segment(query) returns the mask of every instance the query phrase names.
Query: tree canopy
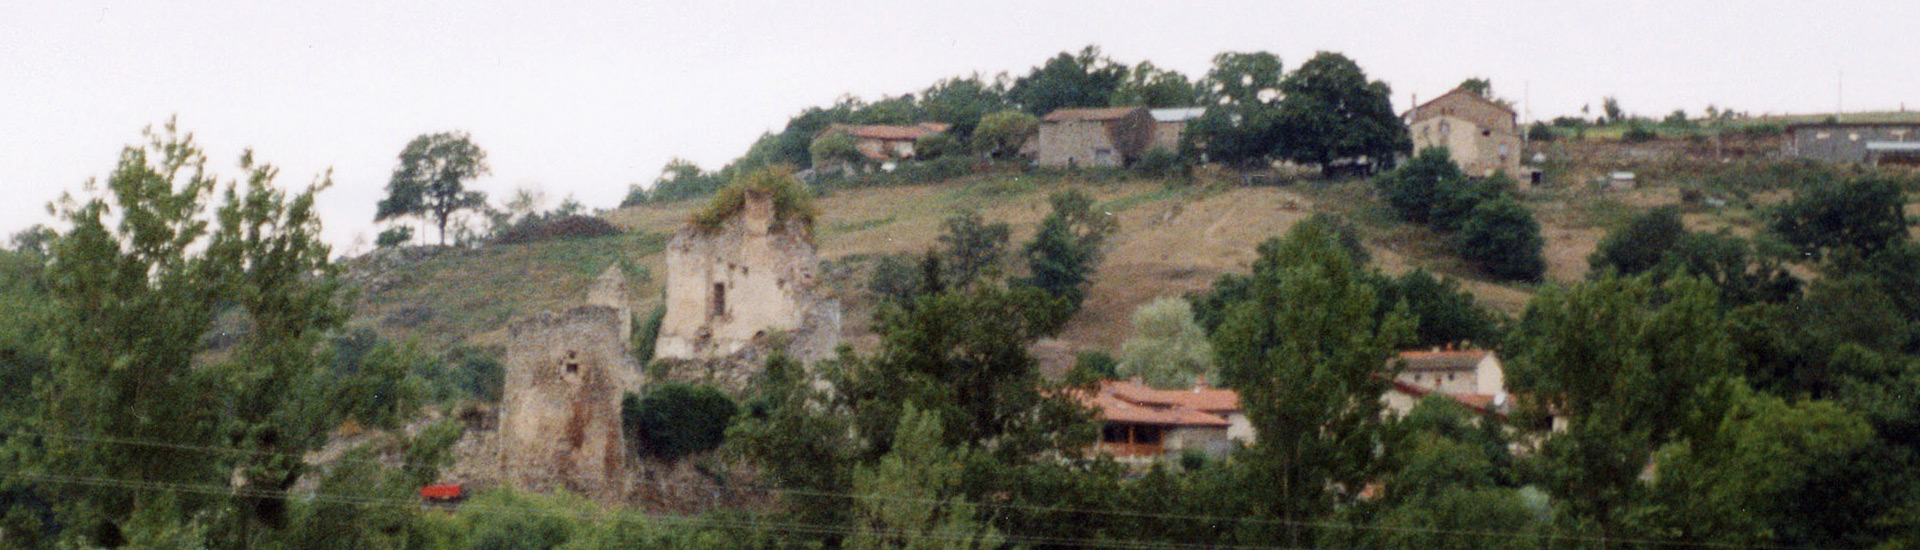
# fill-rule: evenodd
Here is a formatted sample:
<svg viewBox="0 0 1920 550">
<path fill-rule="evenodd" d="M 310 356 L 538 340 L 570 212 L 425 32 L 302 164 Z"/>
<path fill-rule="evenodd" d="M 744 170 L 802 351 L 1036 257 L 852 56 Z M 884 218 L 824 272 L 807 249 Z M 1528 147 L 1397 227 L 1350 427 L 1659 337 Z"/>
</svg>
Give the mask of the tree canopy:
<svg viewBox="0 0 1920 550">
<path fill-rule="evenodd" d="M 466 189 L 466 183 L 489 173 L 485 152 L 473 143 L 467 132 L 445 132 L 421 135 L 409 142 L 399 156 L 399 162 L 387 185 L 388 197 L 378 204 L 376 222 L 406 216 L 414 216 L 430 219 L 439 231 L 442 245 L 447 243 L 449 220 L 460 211 L 485 207 L 485 193 Z"/>
</svg>

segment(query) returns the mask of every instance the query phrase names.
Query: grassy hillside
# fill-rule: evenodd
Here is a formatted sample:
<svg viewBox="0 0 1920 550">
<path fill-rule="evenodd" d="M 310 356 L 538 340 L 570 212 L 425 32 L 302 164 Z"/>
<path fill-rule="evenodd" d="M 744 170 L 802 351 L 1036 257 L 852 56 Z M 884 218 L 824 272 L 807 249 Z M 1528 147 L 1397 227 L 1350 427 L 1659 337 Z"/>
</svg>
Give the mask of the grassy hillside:
<svg viewBox="0 0 1920 550">
<path fill-rule="evenodd" d="M 1454 277 L 1488 306 L 1512 315 L 1521 312 L 1535 286 L 1483 280 L 1447 252 L 1445 241 L 1425 228 L 1397 222 L 1364 181 L 1300 182 L 1278 187 L 1247 187 L 1229 183 L 1177 183 L 1116 173 L 1028 174 L 1010 172 L 970 176 L 934 184 L 834 190 L 820 197 L 816 236 L 828 278 L 847 307 L 845 339 L 863 348 L 872 346 L 865 270 L 879 254 L 920 251 L 934 245 L 943 218 L 960 209 L 978 209 L 988 220 L 1012 224 L 1015 249 L 1030 238 L 1047 210 L 1047 194 L 1072 187 L 1085 190 L 1120 221 L 1083 310 L 1057 341 L 1044 344 L 1041 351 L 1051 361 L 1063 361 L 1077 350 L 1114 350 L 1128 336 L 1131 310 L 1152 299 L 1206 288 L 1217 275 L 1246 272 L 1258 243 L 1321 211 L 1345 215 L 1360 227 L 1377 266 L 1394 275 L 1418 266 Z M 603 216 L 627 233 L 613 237 L 413 254 L 422 258 L 360 259 L 356 278 L 364 282 L 357 323 L 376 327 L 389 337 L 414 338 L 431 347 L 505 344 L 505 323 L 514 316 L 580 304 L 591 279 L 612 265 L 627 271 L 637 312 L 659 303 L 664 243 L 703 203 L 692 200 L 611 211 Z M 1599 141 L 1561 141 L 1538 148 L 1547 159 L 1548 184 L 1521 192 L 1542 223 L 1551 282 L 1585 278 L 1587 257 L 1607 230 L 1640 211 L 1681 201 L 1683 192 L 1702 194 L 1726 205 L 1689 207 L 1685 219 L 1693 228 L 1751 234 L 1763 226 L 1763 209 L 1787 196 L 1759 184 L 1779 163 L 1761 158 L 1764 144 L 1717 158 L 1685 139 L 1633 145 Z M 1594 178 L 1617 169 L 1637 172 L 1639 187 L 1618 190 Z"/>
</svg>

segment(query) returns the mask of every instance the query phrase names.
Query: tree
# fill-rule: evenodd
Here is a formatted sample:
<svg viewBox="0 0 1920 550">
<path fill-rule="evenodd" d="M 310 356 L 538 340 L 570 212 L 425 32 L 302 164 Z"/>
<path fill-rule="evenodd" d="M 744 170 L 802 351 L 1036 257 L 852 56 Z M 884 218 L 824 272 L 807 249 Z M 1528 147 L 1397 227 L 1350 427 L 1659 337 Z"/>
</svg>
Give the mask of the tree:
<svg viewBox="0 0 1920 550">
<path fill-rule="evenodd" d="M 1807 255 L 1818 258 L 1835 249 L 1848 248 L 1869 254 L 1906 242 L 1908 238 L 1908 220 L 1904 213 L 1904 194 L 1898 182 L 1886 179 L 1860 178 L 1845 181 L 1836 186 L 1804 186 L 1793 200 L 1779 207 L 1770 223 L 1770 228 Z"/>
<path fill-rule="evenodd" d="M 671 462 L 684 457 L 713 450 L 723 443 L 727 428 L 737 412 L 737 407 L 731 399 L 712 386 L 670 382 L 653 389 L 643 396 L 628 394 L 622 399 L 622 424 L 631 445 L 637 454 Z"/>
<path fill-rule="evenodd" d="M 1454 193 L 1467 186 L 1467 179 L 1451 159 L 1450 154 L 1444 147 L 1425 148 L 1404 165 L 1375 178 L 1374 183 L 1386 201 L 1403 219 L 1417 223 L 1429 223 L 1435 219 L 1435 207 L 1445 201 L 1449 201 Z"/>
<path fill-rule="evenodd" d="M 903 550 L 983 549 L 999 548 L 1006 540 L 995 530 L 977 518 L 977 508 L 959 495 L 961 478 L 969 458 L 969 450 L 948 448 L 944 444 L 941 419 L 937 413 L 920 411 L 909 403 L 901 415 L 893 448 L 873 466 L 857 468 L 853 475 L 854 492 L 861 497 L 855 504 L 853 532 L 845 542 L 845 548 L 856 550 L 898 549 Z"/>
<path fill-rule="evenodd" d="M 399 156 L 399 164 L 394 171 L 388 185 L 388 197 L 378 205 L 376 222 L 403 216 L 415 216 L 432 219 L 439 231 L 442 245 L 447 243 L 447 227 L 450 218 L 460 211 L 485 207 L 485 193 L 465 189 L 467 182 L 489 173 L 485 152 L 471 141 L 470 136 L 463 131 L 420 135 L 408 143 Z"/>
<path fill-rule="evenodd" d="M 1324 169 L 1335 160 L 1364 157 L 1375 165 L 1388 162 L 1394 154 L 1411 151 L 1411 141 L 1404 125 L 1393 110 L 1390 102 L 1391 90 L 1383 81 L 1369 81 L 1357 64 L 1338 53 L 1320 52 L 1283 79 L 1280 86 L 1283 95 L 1279 105 L 1278 132 L 1281 137 L 1276 156 L 1320 165 Z"/>
<path fill-rule="evenodd" d="M 1472 77 L 1463 81 L 1458 87 L 1469 91 L 1488 99 L 1493 99 L 1492 87 L 1489 79 L 1482 77 Z"/>
<path fill-rule="evenodd" d="M 1061 108 L 1086 107 L 1101 107 L 1109 105 L 1114 92 L 1128 75 L 1127 67 L 1114 63 L 1103 55 L 1097 46 L 1089 45 L 1077 54 L 1062 52 L 1024 76 L 1016 79 L 1008 92 L 1008 98 L 1014 103 L 1035 116 L 1042 116 Z"/>
<path fill-rule="evenodd" d="M 1049 196 L 1053 211 L 1042 221 L 1039 232 L 1024 250 L 1031 276 L 1021 282 L 1054 296 L 1067 299 L 1076 312 L 1085 296 L 1086 288 L 1101 259 L 1101 247 L 1106 237 L 1117 229 L 1117 221 L 1110 213 L 1094 212 L 1092 198 L 1076 189 Z"/>
<path fill-rule="evenodd" d="M 1232 106 L 1271 106 L 1279 100 L 1283 68 L 1280 58 L 1268 51 L 1252 52 L 1223 52 L 1212 58 L 1212 67 L 1199 84 L 1210 104 Z"/>
<path fill-rule="evenodd" d="M 944 248 L 946 281 L 943 286 L 958 287 L 966 286 L 984 277 L 991 278 L 997 273 L 1004 259 L 1010 235 L 1010 227 L 1005 223 L 987 223 L 977 211 L 966 210 L 948 217 L 942 224 L 944 231 L 936 238 Z"/>
<path fill-rule="evenodd" d="M 1313 534 L 1302 532 L 1301 525 L 1330 513 L 1338 503 L 1353 501 L 1359 488 L 1379 475 L 1384 464 L 1378 452 L 1384 428 L 1380 402 L 1392 373 L 1383 367 L 1411 333 L 1412 323 L 1402 312 L 1376 323 L 1374 316 L 1376 292 L 1322 223 L 1301 223 L 1284 236 L 1261 244 L 1247 298 L 1231 305 L 1212 341 L 1224 385 L 1239 391 L 1243 408 L 1258 435 L 1248 463 L 1258 516 L 1280 519 L 1287 546 L 1314 546 Z"/>
<path fill-rule="evenodd" d="M 1475 207 L 1456 236 L 1456 245 L 1462 258 L 1475 262 L 1490 275 L 1507 280 L 1539 281 L 1546 269 L 1539 226 L 1532 213 L 1512 197 L 1501 197 Z"/>
<path fill-rule="evenodd" d="M 1208 159 L 1233 165 L 1251 167 L 1262 165 L 1270 159 L 1279 138 L 1276 134 L 1279 111 L 1278 106 L 1282 73 L 1281 59 L 1269 52 L 1223 52 L 1213 57 L 1213 66 L 1199 84 L 1207 104 L 1206 112 L 1190 124 L 1182 138 L 1184 150 L 1204 150 Z"/>
<path fill-rule="evenodd" d="M 1686 232 L 1677 209 L 1670 207 L 1660 207 L 1634 217 L 1626 224 L 1608 233 L 1588 259 L 1592 278 L 1598 278 L 1609 269 L 1621 275 L 1631 276 L 1647 271 L 1663 262 Z"/>
<path fill-rule="evenodd" d="M 921 93 L 921 108 L 927 119 L 952 124 L 949 132 L 961 137 L 972 136 L 984 116 L 1008 108 L 1004 81 L 988 84 L 976 74 L 962 78 L 951 78 L 940 80 Z"/>
<path fill-rule="evenodd" d="M 1149 385 L 1160 388 L 1182 388 L 1190 386 L 1200 379 L 1220 380 L 1213 367 L 1213 351 L 1205 333 L 1194 320 L 1192 309 L 1184 299 L 1164 296 L 1141 306 L 1132 315 L 1133 335 L 1122 345 L 1116 370 L 1121 376 L 1140 377 Z"/>
<path fill-rule="evenodd" d="M 1037 134 L 1039 119 L 1031 114 L 1016 110 L 1003 110 L 983 117 L 974 132 L 972 139 L 972 145 L 975 151 L 989 158 L 1001 159 L 1014 157 L 1018 155 L 1022 147 Z"/>
<path fill-rule="evenodd" d="M 327 180 L 290 195 L 273 184 L 277 169 L 254 162 L 250 152 L 240 157 L 245 179 L 220 186 L 194 141 L 169 122 L 163 132 L 146 131 L 147 144 L 127 147 L 104 189 L 83 200 L 63 199 L 59 213 L 71 227 L 53 244 L 47 288 L 58 313 L 46 323 L 53 351 L 48 372 L 36 389 L 37 410 L 30 421 L 33 431 L 64 435 L 19 448 L 33 471 L 68 478 L 130 479 L 148 483 L 222 486 L 274 495 L 289 488 L 304 470 L 300 455 L 319 446 L 341 412 L 326 396 L 331 381 L 321 375 L 316 351 L 322 335 L 344 321 L 336 275 L 312 204 Z M 61 487 L 60 516 L 69 533 L 92 544 L 115 546 L 130 539 L 129 526 L 139 518 L 190 528 L 208 521 L 201 511 L 226 505 L 232 527 L 218 531 L 236 546 L 251 545 L 254 525 L 282 526 L 286 503 L 276 497 L 239 495 L 215 499 L 160 500 L 164 493 L 77 486 Z M 202 345 L 216 316 L 224 311 L 243 319 L 248 332 L 220 358 L 201 357 Z M 236 448 L 238 453 L 207 454 L 205 447 Z M 128 449 L 126 441 L 166 443 Z"/>
<path fill-rule="evenodd" d="M 856 168 L 867 164 L 867 157 L 857 148 L 857 143 L 853 137 L 842 131 L 829 131 L 812 141 L 808 149 L 814 166 L 841 166 Z"/>
<path fill-rule="evenodd" d="M 646 203 L 657 203 L 711 195 L 723 185 L 724 181 L 719 175 L 702 170 L 695 162 L 675 156 L 669 160 L 649 188 L 635 187 L 621 206 L 628 207 Z"/>
<path fill-rule="evenodd" d="M 1499 322 L 1492 312 L 1479 305 L 1471 294 L 1461 289 L 1455 280 L 1448 278 L 1437 278 L 1423 269 L 1416 268 L 1407 272 L 1397 279 L 1381 281 L 1378 315 L 1385 316 L 1402 302 L 1418 324 L 1412 344 L 1418 347 L 1438 346 L 1470 342 L 1486 346 L 1496 345 L 1502 340 Z"/>
<path fill-rule="evenodd" d="M 1568 419 L 1566 430 L 1545 434 L 1538 458 L 1542 484 L 1572 517 L 1591 523 L 1602 537 L 1618 539 L 1635 506 L 1645 503 L 1645 488 L 1638 479 L 1656 448 L 1702 431 L 1696 419 L 1714 416 L 1734 365 L 1733 350 L 1713 288 L 1701 279 L 1675 277 L 1656 289 L 1647 277 L 1628 279 L 1605 276 L 1598 280 L 1563 288 L 1549 288 L 1534 299 L 1510 336 L 1508 382 L 1514 393 L 1534 396 L 1523 412 L 1537 417 L 1549 410 Z"/>
<path fill-rule="evenodd" d="M 1115 106 L 1141 106 L 1151 108 L 1185 107 L 1195 105 L 1199 99 L 1200 92 L 1187 77 L 1174 70 L 1158 68 L 1149 61 L 1142 61 L 1132 69 L 1114 92 L 1110 103 Z"/>
<path fill-rule="evenodd" d="M 1612 96 L 1605 96 L 1603 99 L 1603 111 L 1605 115 L 1607 123 L 1618 123 L 1626 120 L 1627 116 L 1619 104 L 1616 98 Z"/>
</svg>

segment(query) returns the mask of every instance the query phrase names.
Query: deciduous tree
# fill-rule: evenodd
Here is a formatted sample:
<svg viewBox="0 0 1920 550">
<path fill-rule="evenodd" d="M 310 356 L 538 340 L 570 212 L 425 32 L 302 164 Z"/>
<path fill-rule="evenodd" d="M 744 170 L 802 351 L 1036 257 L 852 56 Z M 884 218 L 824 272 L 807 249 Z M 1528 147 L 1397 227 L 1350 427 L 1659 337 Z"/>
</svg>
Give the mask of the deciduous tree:
<svg viewBox="0 0 1920 550">
<path fill-rule="evenodd" d="M 404 216 L 415 216 L 430 219 L 439 230 L 442 246 L 447 243 L 447 229 L 450 218 L 461 211 L 482 208 L 485 204 L 485 193 L 466 189 L 467 182 L 489 173 L 485 151 L 474 144 L 466 132 L 445 132 L 418 136 L 408 143 L 399 156 L 399 164 L 394 171 L 387 186 L 388 196 L 379 203 L 376 215 L 376 222 Z"/>
</svg>

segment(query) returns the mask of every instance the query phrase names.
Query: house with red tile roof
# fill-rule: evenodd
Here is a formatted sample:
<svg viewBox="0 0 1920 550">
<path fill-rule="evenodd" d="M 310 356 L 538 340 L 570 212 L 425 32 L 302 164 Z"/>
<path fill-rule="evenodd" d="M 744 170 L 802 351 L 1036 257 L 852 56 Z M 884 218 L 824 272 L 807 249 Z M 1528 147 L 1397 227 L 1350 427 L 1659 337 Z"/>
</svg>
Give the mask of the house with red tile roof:
<svg viewBox="0 0 1920 550">
<path fill-rule="evenodd" d="M 854 139 L 856 147 L 864 157 L 878 163 L 890 162 L 915 156 L 914 146 L 917 140 L 924 137 L 945 132 L 951 127 L 946 123 L 924 122 L 913 125 L 862 125 L 832 124 L 818 135 L 843 133 Z"/>
<path fill-rule="evenodd" d="M 1209 387 L 1202 383 L 1191 388 L 1166 390 L 1149 387 L 1137 380 L 1110 380 L 1101 382 L 1095 394 L 1083 399 L 1098 411 L 1102 429 L 1097 450 L 1126 460 L 1147 460 L 1194 449 L 1216 456 L 1223 455 L 1237 443 L 1251 442 L 1253 431 L 1240 408 L 1237 392 L 1226 389 Z"/>
<path fill-rule="evenodd" d="M 1446 395 L 1476 411 L 1504 415 L 1511 404 L 1505 386 L 1503 369 L 1496 353 L 1486 350 L 1448 346 L 1422 350 L 1402 351 L 1397 358 L 1402 367 L 1385 399 L 1389 409 L 1401 415 L 1406 415 L 1419 400 L 1431 394 Z"/>
</svg>

